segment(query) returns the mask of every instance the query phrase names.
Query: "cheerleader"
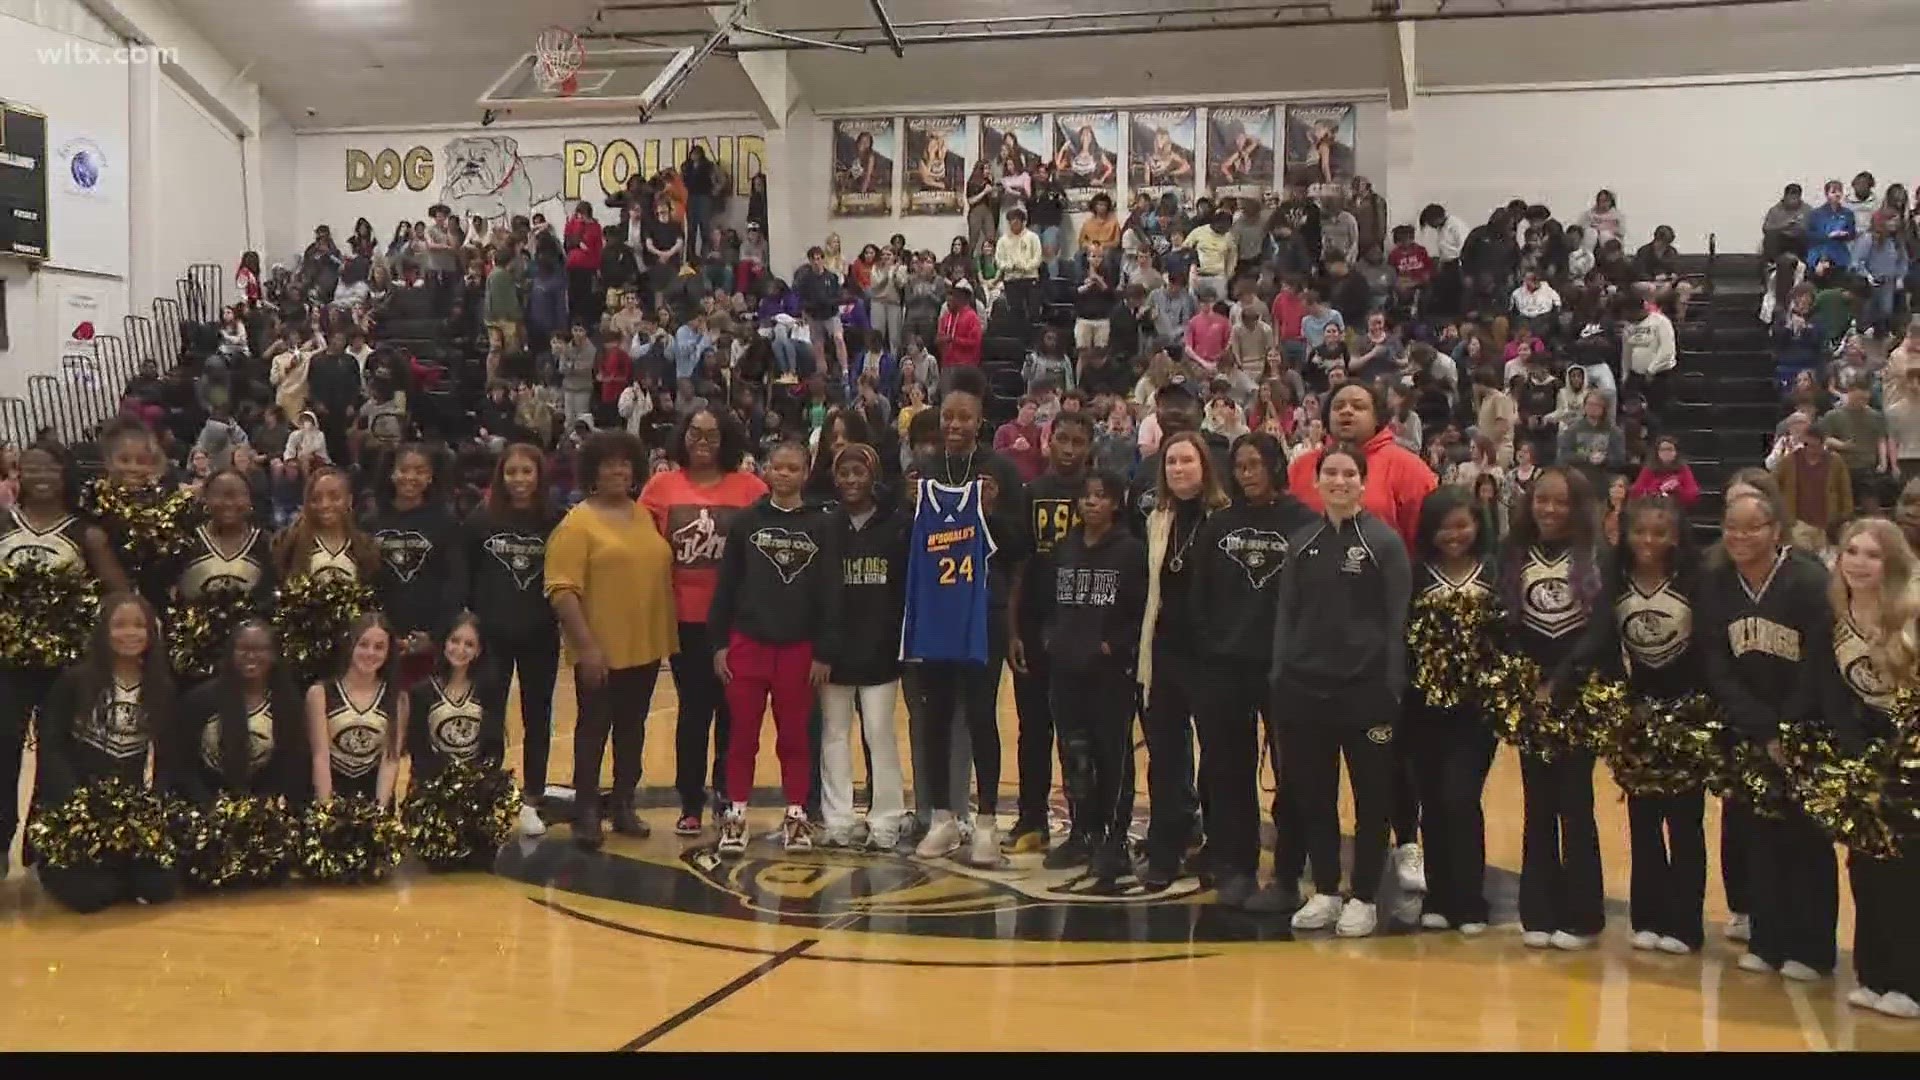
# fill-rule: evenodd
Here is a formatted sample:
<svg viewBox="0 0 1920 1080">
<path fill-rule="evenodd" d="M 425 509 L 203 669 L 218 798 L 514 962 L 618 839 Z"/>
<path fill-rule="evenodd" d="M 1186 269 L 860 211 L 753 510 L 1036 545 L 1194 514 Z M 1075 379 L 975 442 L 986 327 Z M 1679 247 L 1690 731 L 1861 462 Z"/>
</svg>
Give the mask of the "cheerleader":
<svg viewBox="0 0 1920 1080">
<path fill-rule="evenodd" d="M 1416 690 L 1409 692 L 1406 724 L 1396 733 L 1405 739 L 1422 808 L 1427 890 L 1420 922 L 1424 929 L 1453 929 L 1471 937 L 1485 932 L 1490 921 L 1485 891 L 1485 825 L 1481 796 L 1497 743 L 1483 716 L 1470 707 L 1438 708 L 1430 706 Z M 1415 541 L 1421 565 L 1414 571 L 1414 597 L 1462 597 L 1492 605 L 1497 599 L 1497 573 L 1482 557 L 1481 520 L 1465 488 L 1442 486 L 1424 500 Z"/>
<path fill-rule="evenodd" d="M 274 574 L 265 533 L 252 524 L 252 492 L 245 475 L 230 469 L 215 473 L 204 486 L 201 497 L 209 520 L 197 529 L 173 590 L 177 601 L 191 603 L 205 598 L 209 592 L 235 590 L 248 594 L 257 605 L 271 599 L 274 588 Z"/>
<path fill-rule="evenodd" d="M 545 601 L 545 566 L 547 543 L 561 516 L 547 503 L 545 457 L 535 446 L 516 442 L 499 455 L 488 497 L 467 519 L 469 585 L 468 604 L 479 621 L 480 638 L 487 643 L 495 677 L 487 681 L 498 699 L 488 707 L 505 716 L 507 694 L 516 670 L 520 681 L 520 712 L 523 726 L 522 765 L 523 804 L 518 824 L 523 836 L 540 836 L 547 830 L 538 810 L 546 789 L 551 740 L 552 706 L 559 662 L 559 630 L 552 607 Z"/>
<path fill-rule="evenodd" d="M 1705 688 L 1692 650 L 1697 579 L 1680 505 L 1667 496 L 1654 496 L 1630 500 L 1621 511 L 1621 542 L 1611 565 L 1603 597 L 1611 603 L 1611 612 L 1593 620 L 1579 651 L 1575 667 L 1617 677 L 1624 673 L 1638 706 L 1666 706 Z M 1704 827 L 1704 788 L 1666 795 L 1628 793 L 1631 864 L 1632 948 L 1680 954 L 1698 951 L 1703 944 L 1702 911 L 1707 872 Z"/>
<path fill-rule="evenodd" d="M 122 592 L 130 586 L 102 528 L 84 521 L 73 511 L 69 465 L 55 448 L 30 446 L 19 454 L 19 487 L 15 503 L 0 515 L 0 565 L 36 564 L 52 569 L 76 568 L 89 572 L 107 591 Z M 51 668 L 0 668 L 0 792 L 17 793 L 27 731 L 32 715 L 44 705 L 59 673 Z M 17 798 L 0 798 L 0 878 L 9 868 L 8 850 L 19 822 Z"/>
<path fill-rule="evenodd" d="M 1316 522 L 1316 515 L 1286 490 L 1287 462 L 1279 441 L 1269 434 L 1244 434 L 1232 445 L 1228 492 L 1232 502 L 1205 518 L 1194 544 L 1193 601 L 1206 615 L 1207 630 L 1199 645 L 1194 712 L 1201 747 L 1202 789 L 1208 793 L 1207 848 L 1219 904 L 1239 907 L 1255 896 L 1260 842 L 1257 791 L 1260 755 L 1259 718 L 1264 715 L 1273 734 L 1266 665 L 1272 647 L 1278 583 L 1288 556 L 1288 538 Z M 1297 835 L 1289 813 L 1276 831 L 1290 839 Z M 1276 871 L 1276 886 L 1291 885 L 1283 871 Z M 1291 860 L 1276 852 L 1276 866 L 1285 867 Z"/>
<path fill-rule="evenodd" d="M 104 484 L 127 492 L 160 487 L 163 457 L 153 431 L 137 419 L 122 417 L 108 424 L 98 438 L 105 468 Z M 148 561 L 127 568 L 129 582 L 158 610 L 165 604 L 179 566 L 174 559 Z M 125 544 L 117 522 L 103 519 L 100 523 L 116 548 L 124 550 Z"/>
<path fill-rule="evenodd" d="M 277 634 L 266 620 L 252 617 L 235 628 L 216 676 L 185 695 L 180 707 L 181 767 L 175 780 L 182 795 L 203 806 L 211 805 L 221 793 L 243 796 L 285 796 L 297 802 L 306 799 L 311 783 L 302 700 L 288 670 L 276 661 Z"/>
<path fill-rule="evenodd" d="M 1841 533 L 1837 566 L 1829 591 L 1834 623 L 1836 710 L 1855 710 L 1869 738 L 1902 738 L 1912 733 L 1899 730 L 1889 714 L 1896 694 L 1920 683 L 1919 595 L 1912 584 L 1916 559 L 1898 526 L 1884 519 L 1868 518 L 1852 522 Z M 1849 853 L 1849 878 L 1855 905 L 1853 956 L 1859 985 L 1847 995 L 1850 1004 L 1899 1018 L 1920 1019 L 1920 941 L 1915 940 L 1909 921 L 1920 900 L 1920 855 L 1904 847 L 1891 858 L 1876 858 L 1857 851 Z"/>
<path fill-rule="evenodd" d="M 173 693 L 164 640 L 152 607 L 135 593 L 117 593 L 104 600 L 85 657 L 61 675 L 47 699 L 39 730 L 36 800 L 43 807 L 57 807 L 85 785 L 112 778 L 143 787 L 151 754 L 156 785 L 170 786 L 178 770 Z M 156 904 L 178 895 L 179 881 L 173 870 L 41 867 L 40 882 L 47 893 L 74 912 L 93 913 L 127 899 Z"/>
<path fill-rule="evenodd" d="M 392 667 L 397 658 L 393 633 L 381 615 L 372 611 L 355 620 L 343 637 L 340 662 L 335 677 L 309 687 L 306 697 L 307 729 L 315 800 L 325 802 L 337 794 L 372 799 L 377 805 L 389 805 L 394 794 L 407 714 L 407 698 L 392 689 Z"/>
<path fill-rule="evenodd" d="M 453 762 L 485 769 L 500 769 L 505 755 L 504 695 L 494 692 L 479 662 L 483 646 L 477 617 L 463 613 L 448 631 L 431 675 L 408 690 L 408 736 L 405 741 L 412 759 L 412 775 L 416 781 L 434 778 Z"/>
<path fill-rule="evenodd" d="M 410 684 L 425 676 L 435 662 L 435 649 L 465 606 L 468 575 L 465 550 L 453 512 L 436 493 L 436 455 L 424 445 L 412 444 L 395 450 L 376 487 L 377 511 L 365 526 L 379 548 L 380 566 L 374 582 L 384 611 L 394 625 L 402 684 Z"/>
<path fill-rule="evenodd" d="M 1361 507 L 1368 466 L 1365 455 L 1349 444 L 1328 449 L 1319 458 L 1315 477 L 1325 516 L 1288 539 L 1289 557 L 1280 575 L 1270 671 L 1278 699 L 1294 706 L 1282 721 L 1282 788 L 1290 794 L 1313 870 L 1316 894 L 1293 915 L 1292 926 L 1299 930 L 1321 930 L 1332 922 L 1339 937 L 1369 936 L 1377 927 L 1376 891 L 1386 863 L 1392 811 L 1394 722 L 1406 680 L 1406 630 L 1412 577 L 1405 549 L 1393 527 Z M 1356 809 L 1352 893 L 1343 905 L 1340 899 L 1339 763 L 1344 757 Z"/>
<path fill-rule="evenodd" d="M 1731 941 L 1748 942 L 1751 935 L 1750 851 L 1752 812 L 1730 794 L 1722 798 L 1719 850 L 1720 872 L 1730 916 L 1723 928 L 1723 936 Z M 1783 505 L 1776 479 L 1765 469 L 1750 467 L 1739 470 L 1726 484 L 1722 498 L 1723 506 L 1743 491 L 1759 493 L 1779 505 Z M 1715 557 L 1724 559 L 1724 551 L 1716 546 Z"/>
<path fill-rule="evenodd" d="M 1195 839 L 1188 786 L 1192 778 L 1190 740 L 1196 685 L 1206 676 L 1198 661 L 1198 645 L 1205 637 L 1205 622 L 1192 586 L 1200 556 L 1195 545 L 1207 516 L 1230 502 L 1216 477 L 1213 457 L 1200 433 L 1185 431 L 1168 437 L 1161 447 L 1153 510 L 1147 515 L 1148 590 L 1139 643 L 1138 679 L 1145 702 L 1145 724 L 1149 755 L 1148 782 L 1151 814 L 1141 881 L 1151 892 L 1166 889 L 1179 873 L 1189 842 Z"/>
<path fill-rule="evenodd" d="M 1708 688 L 1732 729 L 1783 765 L 1782 728 L 1819 726 L 1823 705 L 1822 682 L 1831 670 L 1834 621 L 1827 596 L 1828 574 L 1819 561 L 1785 546 L 1784 517 L 1777 499 L 1759 490 L 1744 490 L 1730 497 L 1723 512 L 1722 557 L 1710 561 L 1702 576 L 1696 614 L 1696 648 L 1705 654 Z M 1832 842 L 1804 813 L 1791 809 L 1778 820 L 1746 810 L 1731 828 L 1744 833 L 1748 864 L 1745 871 L 1751 919 L 1750 949 L 1738 962 L 1743 971 L 1778 973 L 1795 981 L 1812 981 L 1831 971 L 1836 961 L 1837 869 Z"/>
<path fill-rule="evenodd" d="M 1097 891 L 1111 891 L 1128 871 L 1127 843 L 1132 791 L 1132 722 L 1135 706 L 1132 671 L 1138 646 L 1137 629 L 1146 604 L 1147 560 L 1145 545 L 1118 521 L 1126 495 L 1126 483 L 1115 473 L 1097 469 L 1084 480 L 1077 507 L 1079 522 L 1053 549 L 1053 600 L 1047 607 L 1039 644 L 1047 651 L 1053 714 L 1059 722 L 1065 761 L 1064 774 L 1074 811 L 1073 834 L 1068 843 L 1049 853 L 1045 865 L 1055 868 L 1090 863 Z M 1077 845 L 1082 853 L 1077 863 L 1065 861 Z"/>
<path fill-rule="evenodd" d="M 1519 650 L 1539 665 L 1543 676 L 1535 700 L 1546 705 L 1572 685 L 1571 660 L 1601 594 L 1598 519 L 1592 493 L 1582 474 L 1555 466 L 1540 470 L 1523 502 L 1500 561 L 1502 603 L 1516 627 Z M 1603 885 L 1599 841 L 1593 808 L 1593 754 L 1570 750 L 1553 762 L 1522 753 L 1524 816 L 1520 908 L 1524 945 L 1533 948 L 1585 949 L 1593 945 L 1604 926 Z"/>
<path fill-rule="evenodd" d="M 381 561 L 381 550 L 374 540 L 358 528 L 353 510 L 351 485 L 346 474 L 331 468 L 319 468 L 308 477 L 300 513 L 295 522 L 276 536 L 272 544 L 273 564 L 281 581 L 308 575 L 320 580 L 335 578 L 372 583 Z"/>
</svg>

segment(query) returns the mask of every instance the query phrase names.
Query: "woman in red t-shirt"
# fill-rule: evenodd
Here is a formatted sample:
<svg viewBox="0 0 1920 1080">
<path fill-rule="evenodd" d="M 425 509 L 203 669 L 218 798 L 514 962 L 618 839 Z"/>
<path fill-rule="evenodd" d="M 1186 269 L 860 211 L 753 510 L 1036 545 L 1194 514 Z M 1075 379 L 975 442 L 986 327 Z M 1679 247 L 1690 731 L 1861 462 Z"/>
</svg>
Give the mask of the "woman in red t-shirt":
<svg viewBox="0 0 1920 1080">
<path fill-rule="evenodd" d="M 708 615 L 732 519 L 767 493 L 766 485 L 754 474 L 740 470 L 747 453 L 747 438 L 735 419 L 724 411 L 703 405 L 681 422 L 667 448 L 675 467 L 652 477 L 641 492 L 640 505 L 649 512 L 673 551 L 672 585 L 677 611 L 680 651 L 670 660 L 679 703 L 676 732 L 677 786 L 682 811 L 674 831 L 683 836 L 698 835 L 708 795 L 709 767 L 714 805 L 725 805 L 728 794 L 722 791 L 729 722 L 722 689 L 713 667 L 714 644 L 707 635 Z M 708 730 L 713 731 L 711 767 L 708 763 Z"/>
</svg>

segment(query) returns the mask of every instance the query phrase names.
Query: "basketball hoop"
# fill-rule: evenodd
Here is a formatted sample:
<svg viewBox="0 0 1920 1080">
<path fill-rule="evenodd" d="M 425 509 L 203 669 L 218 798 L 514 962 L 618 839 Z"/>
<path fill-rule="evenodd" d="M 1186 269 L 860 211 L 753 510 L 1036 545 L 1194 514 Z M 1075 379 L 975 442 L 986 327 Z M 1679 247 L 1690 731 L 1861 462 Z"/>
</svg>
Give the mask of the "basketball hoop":
<svg viewBox="0 0 1920 1080">
<path fill-rule="evenodd" d="M 545 92 L 563 97 L 572 97 L 578 90 L 577 74 L 586 59 L 585 47 L 577 34 L 561 26 L 550 26 L 542 31 L 536 40 L 534 47 L 536 80 Z"/>
</svg>

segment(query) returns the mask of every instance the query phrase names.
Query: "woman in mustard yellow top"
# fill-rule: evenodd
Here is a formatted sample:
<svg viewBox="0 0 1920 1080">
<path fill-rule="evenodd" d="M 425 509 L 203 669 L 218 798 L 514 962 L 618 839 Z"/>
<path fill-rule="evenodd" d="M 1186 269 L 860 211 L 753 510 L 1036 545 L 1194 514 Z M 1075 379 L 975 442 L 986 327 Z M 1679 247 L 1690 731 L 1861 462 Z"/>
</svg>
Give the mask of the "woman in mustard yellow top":
<svg viewBox="0 0 1920 1080">
<path fill-rule="evenodd" d="M 647 454 L 638 438 L 625 432 L 601 432 L 591 437 L 579 451 L 578 472 L 590 496 L 566 515 L 547 541 L 544 585 L 575 662 L 577 717 L 574 736 L 575 842 L 597 848 L 602 841 L 599 791 L 602 757 L 610 734 L 613 746 L 612 825 L 617 832 L 644 838 L 649 831 L 634 812 L 633 797 L 640 779 L 645 724 L 661 661 L 678 650 L 677 625 L 670 580 L 671 550 L 649 514 L 639 507 L 634 496 Z"/>
</svg>

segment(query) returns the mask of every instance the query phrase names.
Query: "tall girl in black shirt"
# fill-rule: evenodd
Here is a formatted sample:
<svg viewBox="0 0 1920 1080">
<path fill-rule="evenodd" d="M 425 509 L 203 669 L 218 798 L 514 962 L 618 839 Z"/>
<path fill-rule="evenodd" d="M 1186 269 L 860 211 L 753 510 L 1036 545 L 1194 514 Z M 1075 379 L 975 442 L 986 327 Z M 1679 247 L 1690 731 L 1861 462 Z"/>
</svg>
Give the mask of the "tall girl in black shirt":
<svg viewBox="0 0 1920 1080">
<path fill-rule="evenodd" d="M 377 511 L 366 526 L 380 550 L 381 566 L 375 582 L 383 608 L 397 635 L 396 644 L 401 657 L 400 682 L 406 686 L 423 677 L 436 661 L 439 644 L 465 604 L 468 581 L 466 553 L 454 515 L 437 490 L 437 456 L 431 449 L 418 444 L 401 447 L 391 458 L 389 470 L 378 480 Z"/>
<path fill-rule="evenodd" d="M 504 758 L 505 741 L 504 696 L 490 688 L 491 674 L 478 663 L 482 657 L 482 641 L 476 616 L 462 614 L 448 631 L 430 676 L 408 689 L 408 731 L 406 741 L 416 780 L 431 779 L 456 762 L 481 768 L 499 768 Z"/>
<path fill-rule="evenodd" d="M 1903 738 L 1889 714 L 1896 694 L 1915 685 L 1920 647 L 1920 598 L 1910 584 L 1917 566 L 1898 525 L 1870 517 L 1849 524 L 1842 533 L 1829 599 L 1833 610 L 1836 707 L 1856 709 L 1867 735 L 1878 738 Z M 1911 930 L 1912 914 L 1920 908 L 1920 853 L 1911 841 L 1890 858 L 1877 858 L 1856 850 L 1850 853 L 1848 869 L 1855 906 L 1853 957 L 1859 986 L 1847 996 L 1851 1004 L 1903 1019 L 1920 1019 L 1920 942 Z"/>
<path fill-rule="evenodd" d="M 1483 715 L 1469 705 L 1445 709 L 1429 706 L 1420 692 L 1410 687 L 1406 722 L 1397 733 L 1409 755 L 1423 813 L 1427 890 L 1420 925 L 1430 929 L 1454 929 L 1471 936 L 1485 932 L 1490 918 L 1485 893 L 1485 823 L 1481 797 L 1497 743 Z M 1428 496 L 1422 505 L 1417 534 L 1419 565 L 1414 572 L 1413 596 L 1464 597 L 1493 604 L 1499 585 L 1495 569 L 1481 558 L 1480 519 L 1465 489 L 1444 486 Z"/>
<path fill-rule="evenodd" d="M 537 810 L 546 788 L 550 750 L 552 705 L 559 661 L 559 632 L 553 610 L 544 597 L 544 571 L 547 541 L 561 516 L 547 503 L 545 457 L 536 446 L 514 443 L 500 455 L 486 502 L 474 510 L 467 521 L 468 606 L 478 620 L 492 670 L 486 683 L 497 699 L 486 706 L 504 718 L 511 682 L 517 669 L 520 682 L 520 713 L 523 725 L 521 772 L 523 803 L 519 825 L 522 835 L 539 836 L 547 830 Z"/>
<path fill-rule="evenodd" d="M 73 508 L 73 485 L 70 463 L 54 450 L 34 445 L 21 452 L 19 459 L 19 486 L 16 504 L 0 513 L 0 565 L 33 563 L 53 568 L 82 569 L 110 591 L 124 591 L 130 586 L 103 530 L 77 516 Z M 8 869 L 7 852 L 19 823 L 17 793 L 27 727 L 35 712 L 44 706 L 60 672 L 50 668 L 0 668 L 0 790 L 10 797 L 0 798 L 0 878 Z"/>
<path fill-rule="evenodd" d="M 1523 502 L 1501 559 L 1501 592 L 1522 653 L 1539 664 L 1543 676 L 1536 697 L 1544 702 L 1571 688 L 1572 654 L 1602 597 L 1598 520 L 1591 489 L 1578 472 L 1553 467 L 1541 471 Z M 1593 755 L 1571 750 L 1553 762 L 1522 754 L 1524 821 L 1520 906 L 1524 945 L 1575 950 L 1591 947 L 1604 927 L 1603 885 L 1599 842 L 1593 807 Z"/>
<path fill-rule="evenodd" d="M 1620 544 L 1610 567 L 1604 595 L 1611 607 L 1592 620 L 1575 662 L 1579 668 L 1627 678 L 1638 707 L 1661 708 L 1705 687 L 1692 647 L 1697 576 L 1679 504 L 1664 496 L 1631 500 L 1621 512 Z M 1631 912 L 1634 948 L 1681 954 L 1699 950 L 1703 942 L 1702 909 L 1706 878 L 1703 788 L 1673 795 L 1628 794 L 1631 846 Z"/>
<path fill-rule="evenodd" d="M 312 685 L 305 696 L 314 796 L 323 803 L 337 794 L 368 798 L 383 806 L 392 802 L 407 717 L 406 699 L 392 683 L 396 638 L 383 617 L 371 612 L 355 620 L 344 637 L 340 663 L 334 678 Z"/>
<path fill-rule="evenodd" d="M 1704 654 L 1709 690 L 1734 732 L 1783 764 L 1782 736 L 1788 729 L 1830 729 L 1836 741 L 1845 745 L 1857 731 L 1853 716 L 1830 711 L 1826 700 L 1832 688 L 1833 618 L 1828 597 L 1828 573 L 1817 559 L 1784 546 L 1784 515 L 1776 497 L 1750 488 L 1730 497 L 1723 514 L 1723 557 L 1711 560 L 1702 576 L 1696 616 L 1695 651 Z M 1808 816 L 1791 807 L 1778 819 L 1747 810 L 1738 826 L 1748 833 L 1747 889 L 1751 920 L 1750 951 L 1738 961 L 1742 970 L 1779 973 L 1796 981 L 1811 981 L 1832 970 L 1836 960 L 1835 928 L 1838 905 L 1837 865 L 1831 840 Z"/>
<path fill-rule="evenodd" d="M 264 619 L 250 619 L 236 627 L 216 675 L 184 696 L 180 709 L 181 765 L 175 778 L 181 793 L 200 805 L 211 805 L 219 794 L 281 796 L 302 802 L 312 787 L 302 698 L 287 669 L 277 661 L 278 636 Z"/>
<path fill-rule="evenodd" d="M 37 800 L 40 807 L 57 807 L 86 785 L 113 777 L 137 786 L 143 785 L 151 752 L 156 786 L 171 786 L 178 769 L 179 742 L 174 727 L 175 710 L 165 642 L 151 605 L 133 593 L 118 593 L 104 600 L 86 656 L 62 675 L 47 700 L 39 730 Z M 178 894 L 178 880 L 173 870 L 41 867 L 40 880 L 46 892 L 75 912 L 90 913 L 131 898 L 157 904 Z"/>
<path fill-rule="evenodd" d="M 1201 747 L 1202 785 L 1207 794 L 1209 872 L 1215 877 L 1219 904 L 1241 907 L 1254 896 L 1259 853 L 1258 766 L 1260 758 L 1259 717 L 1265 715 L 1272 730 L 1267 662 L 1271 655 L 1279 580 L 1288 556 L 1288 538 L 1315 521 L 1316 515 L 1285 490 L 1287 460 L 1277 439 L 1263 432 L 1241 436 L 1232 447 L 1228 491 L 1233 503 L 1206 517 L 1194 545 L 1193 600 L 1205 614 L 1206 631 L 1200 644 L 1194 711 Z M 1298 830 L 1277 823 L 1282 836 Z"/>
</svg>

